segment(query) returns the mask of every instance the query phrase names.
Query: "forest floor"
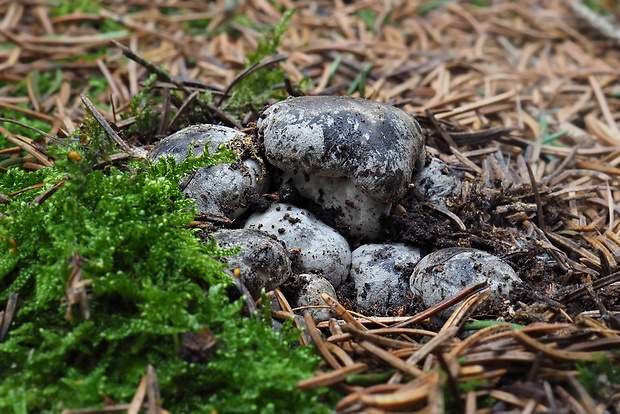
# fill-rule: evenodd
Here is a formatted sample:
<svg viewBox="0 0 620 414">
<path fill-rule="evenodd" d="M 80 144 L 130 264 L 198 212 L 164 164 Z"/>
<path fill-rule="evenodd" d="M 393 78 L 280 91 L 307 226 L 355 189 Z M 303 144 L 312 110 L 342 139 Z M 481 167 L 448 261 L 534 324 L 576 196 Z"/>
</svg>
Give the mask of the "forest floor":
<svg viewBox="0 0 620 414">
<path fill-rule="evenodd" d="M 314 1 L 275 0 L 150 2 L 131 0 L 56 7 L 37 2 L 0 2 L 0 116 L 27 123 L 54 136 L 66 137 L 78 130 L 89 110 L 84 104 L 84 94 L 130 147 L 147 146 L 184 126 L 206 120 L 251 132 L 262 108 L 289 95 L 350 95 L 389 103 L 415 116 L 425 130 L 428 151 L 465 175 L 467 184 L 450 214 L 430 208 L 405 205 L 406 214 L 390 226 L 400 239 L 429 249 L 467 245 L 496 253 L 512 264 L 527 283 L 507 309 L 474 313 L 488 295 L 483 288 L 465 290 L 453 303 L 461 304 L 448 321 L 438 325 L 425 323 L 439 308 L 387 316 L 357 315 L 336 305 L 342 322 L 307 326 L 326 363 L 322 372 L 298 385 L 301 390 L 326 386 L 340 389 L 343 397 L 336 408 L 338 412 L 541 412 L 620 412 L 620 211 L 620 31 L 620 10 L 614 2 L 601 2 L 594 12 L 576 1 Z M 284 75 L 279 83 L 253 95 L 231 94 L 244 78 L 277 69 Z M 145 91 L 158 100 L 148 121 L 136 113 L 131 99 Z M 28 129 L 0 123 L 0 132 L 21 149 L 32 133 Z M 294 9 L 276 50 L 263 33 L 279 24 L 286 10 Z M 41 168 L 43 161 L 26 159 L 23 168 Z M 476 332 L 462 336 L 463 325 Z M 286 300 L 278 316 L 286 314 Z"/>
</svg>

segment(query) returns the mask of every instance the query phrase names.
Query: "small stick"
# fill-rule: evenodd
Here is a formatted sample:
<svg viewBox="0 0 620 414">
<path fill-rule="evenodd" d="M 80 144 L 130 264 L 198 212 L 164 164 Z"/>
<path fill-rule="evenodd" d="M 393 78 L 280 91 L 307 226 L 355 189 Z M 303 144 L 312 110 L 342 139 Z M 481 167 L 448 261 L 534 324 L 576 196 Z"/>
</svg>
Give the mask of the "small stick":
<svg viewBox="0 0 620 414">
<path fill-rule="evenodd" d="M 512 337 L 527 348 L 544 354 L 551 359 L 555 360 L 572 362 L 583 361 L 589 361 L 593 359 L 595 355 L 591 352 L 567 351 L 558 349 L 551 345 L 546 345 L 532 338 L 522 331 L 512 331 Z M 613 357 L 611 353 L 604 351 L 599 351 L 601 354 L 611 358 Z"/>
<path fill-rule="evenodd" d="M 189 96 L 191 93 L 185 86 L 182 82 L 174 79 L 164 70 L 148 60 L 138 55 L 129 48 L 125 46 L 119 42 L 113 39 L 109 41 L 117 47 L 121 49 L 123 55 L 141 65 L 151 72 L 151 73 L 155 73 L 160 81 L 172 83 L 173 84 L 182 91 Z"/>
<path fill-rule="evenodd" d="M 55 137 L 49 134 L 48 133 L 37 128 L 19 121 L 2 117 L 0 117 L 0 122 L 7 122 L 12 123 L 31 130 L 38 133 L 38 134 L 42 135 L 51 140 L 55 139 Z"/>
<path fill-rule="evenodd" d="M 160 390 L 158 380 L 155 369 L 150 363 L 147 369 L 147 378 L 148 414 L 162 414 L 161 405 L 161 401 Z"/>
<path fill-rule="evenodd" d="M 339 346 L 329 342 L 323 342 L 328 351 L 333 354 L 341 361 L 344 366 L 349 366 L 354 364 L 355 362 L 344 349 Z"/>
<path fill-rule="evenodd" d="M 384 328 L 380 328 L 367 331 L 372 334 L 377 336 L 382 335 L 402 335 L 415 335 L 426 336 L 431 337 L 436 336 L 436 332 L 431 331 L 427 330 L 406 328 L 397 328 L 388 327 Z M 327 340 L 329 342 L 336 343 L 350 340 L 353 336 L 351 333 L 341 333 L 343 332 L 337 334 L 333 333 Z M 409 347 L 414 347 L 418 345 L 418 343 L 414 341 L 415 342 L 409 342 Z M 336 327 L 340 325 L 335 324 Z M 343 326 L 347 324 L 343 324 Z"/>
<path fill-rule="evenodd" d="M 209 104 L 209 103 L 199 100 L 198 101 L 202 108 L 211 111 L 214 115 L 216 117 L 229 125 L 231 125 L 240 130 L 244 127 L 243 126 L 231 118 L 223 111 L 217 107 Z"/>
<path fill-rule="evenodd" d="M 65 183 L 65 179 L 61 179 L 58 183 L 56 183 L 53 187 L 38 195 L 29 203 L 29 206 L 33 206 L 37 204 L 41 204 L 43 202 L 47 199 L 61 187 Z"/>
<path fill-rule="evenodd" d="M 192 96 L 192 92 L 188 89 L 182 81 L 169 75 L 166 71 L 144 58 L 138 55 L 129 48 L 123 45 L 117 41 L 112 39 L 111 42 L 122 50 L 123 55 L 141 65 L 152 73 L 155 73 L 160 81 L 171 83 L 174 85 L 184 93 L 186 97 Z M 204 112 L 214 112 L 213 107 L 209 105 L 204 101 L 197 99 L 196 102 Z M 220 119 L 238 128 L 241 128 L 238 124 L 231 120 L 220 111 L 215 113 Z"/>
<path fill-rule="evenodd" d="M 287 56 L 280 54 L 274 56 L 265 58 L 253 65 L 247 68 L 237 75 L 231 82 L 224 91 L 216 105 L 218 107 L 221 105 L 228 95 L 232 88 L 244 78 L 262 68 L 267 66 L 287 59 Z"/>
<path fill-rule="evenodd" d="M 124 151 L 131 154 L 133 152 L 131 147 L 127 143 L 123 141 L 121 137 L 117 134 L 103 117 L 93 103 L 89 99 L 86 95 L 82 94 L 80 96 L 82 101 L 90 113 L 95 119 L 104 129 L 107 135 Z"/>
<path fill-rule="evenodd" d="M 538 223 L 541 230 L 546 233 L 546 228 L 542 206 L 542 203 L 539 190 L 538 191 L 538 186 L 531 167 L 530 163 L 526 163 L 527 169 L 531 184 L 537 209 Z"/>
<path fill-rule="evenodd" d="M 9 295 L 5 310 L 1 319 L 0 326 L 0 343 L 3 342 L 5 337 L 8 332 L 10 326 L 13 321 L 13 316 L 14 318 L 17 303 L 18 295 L 14 293 L 9 294 Z"/>
<path fill-rule="evenodd" d="M 147 375 L 143 375 L 137 389 L 127 410 L 127 414 L 139 414 L 140 410 L 141 409 L 146 395 L 147 383 Z"/>
<path fill-rule="evenodd" d="M 461 326 L 467 319 L 491 294 L 491 290 L 485 290 L 485 291 L 478 293 L 467 298 L 450 316 L 441 329 L 439 333 L 440 334 L 451 327 L 456 327 L 460 329 Z"/>
<path fill-rule="evenodd" d="M 374 407 L 388 411 L 411 412 L 410 408 L 428 398 L 431 392 L 432 387 L 440 381 L 439 370 L 434 370 L 429 372 L 425 372 L 419 378 L 412 382 L 403 386 L 398 390 L 392 393 L 382 394 L 365 395 L 361 396 L 362 402 L 367 406 Z M 430 412 L 426 410 L 421 412 Z"/>
<path fill-rule="evenodd" d="M 254 314 L 258 309 L 255 301 L 251 294 L 247 288 L 244 284 L 241 277 L 242 277 L 241 270 L 240 268 L 235 268 L 229 273 L 235 285 L 241 294 L 245 296 L 245 302 L 247 307 L 250 314 Z"/>
<path fill-rule="evenodd" d="M 308 332 L 310 335 L 317 349 L 326 361 L 333 369 L 337 370 L 343 368 L 329 351 L 325 345 L 319 333 L 313 318 L 312 317 L 309 312 L 304 312 L 304 319 L 306 323 Z"/>
<path fill-rule="evenodd" d="M 364 341 L 359 342 L 359 345 L 371 354 L 379 358 L 392 366 L 400 371 L 405 373 L 415 378 L 417 378 L 423 374 L 423 371 L 412 364 L 409 364 L 401 359 L 395 356 L 391 353 L 376 345 L 366 340 L 362 340 Z"/>
<path fill-rule="evenodd" d="M 348 323 L 363 331 L 367 331 L 367 328 L 353 317 L 336 299 L 327 294 L 323 293 L 322 292 L 321 296 L 325 303 L 339 316 Z"/>
<path fill-rule="evenodd" d="M 38 151 L 30 142 L 32 142 L 31 140 L 24 138 L 21 139 L 15 136 L 8 136 L 6 140 L 12 143 L 19 147 L 24 151 L 31 155 L 44 166 L 51 167 L 54 165 L 47 157 L 46 155 Z"/>
<path fill-rule="evenodd" d="M 199 95 L 199 91 L 193 91 L 185 100 L 179 108 L 171 120 L 169 125 L 168 128 L 170 129 L 173 127 L 180 117 L 190 106 L 196 99 Z"/>
<path fill-rule="evenodd" d="M 163 87 L 163 109 L 160 120 L 157 130 L 157 136 L 162 136 L 164 133 L 169 131 L 169 124 L 171 99 L 170 89 L 167 87 Z"/>
<path fill-rule="evenodd" d="M 394 385 L 392 384 L 378 384 L 368 387 L 362 388 L 349 394 L 340 400 L 337 404 L 335 408 L 337 413 L 343 412 L 344 408 L 351 406 L 359 401 L 363 395 L 369 395 L 381 393 L 386 393 L 393 392 L 397 391 L 403 387 L 399 384 Z"/>
<path fill-rule="evenodd" d="M 463 105 L 451 111 L 442 113 L 435 115 L 436 119 L 443 119 L 448 118 L 467 112 L 471 111 L 503 101 L 508 99 L 514 96 L 515 92 L 513 89 L 502 94 L 483 99 L 473 103 Z"/>
<path fill-rule="evenodd" d="M 436 336 L 432 338 L 417 351 L 413 354 L 406 360 L 407 364 L 414 365 L 421 361 L 424 358 L 446 342 L 451 339 L 455 336 L 459 329 L 458 327 L 450 327 L 440 332 Z"/>
<path fill-rule="evenodd" d="M 364 363 L 359 362 L 352 365 L 343 367 L 343 368 L 315 376 L 306 380 L 300 381 L 295 387 L 302 390 L 313 389 L 332 385 L 345 380 L 348 375 L 366 371 L 369 367 Z"/>
<path fill-rule="evenodd" d="M 452 359 L 456 358 L 463 352 L 467 349 L 472 347 L 476 344 L 483 338 L 488 338 L 499 333 L 506 332 L 510 331 L 512 326 L 507 323 L 489 326 L 478 331 L 469 336 L 455 346 L 449 353 L 448 358 Z"/>
<path fill-rule="evenodd" d="M 443 330 L 425 344 L 405 361 L 407 365 L 413 366 L 417 364 L 428 355 L 447 341 L 456 335 L 459 329 L 456 327 L 450 327 L 449 329 Z M 387 383 L 394 384 L 400 382 L 402 379 L 402 374 L 397 371 Z"/>
<path fill-rule="evenodd" d="M 465 288 L 454 296 L 449 298 L 447 298 L 434 306 L 402 322 L 392 325 L 391 328 L 402 328 L 419 322 L 443 310 L 452 306 L 465 298 L 470 296 L 487 287 L 487 282 L 483 281 Z"/>
<path fill-rule="evenodd" d="M 441 126 L 439 121 L 430 109 L 426 109 L 425 112 L 426 117 L 430 120 L 436 130 L 451 150 L 457 148 L 457 145 L 448 132 Z"/>
<path fill-rule="evenodd" d="M 342 326 L 342 330 L 350 334 L 357 339 L 361 339 L 381 345 L 385 347 L 396 348 L 404 348 L 402 349 L 410 348 L 416 345 L 413 343 L 389 338 L 381 336 L 375 334 L 370 331 L 362 331 L 357 329 L 350 324 L 346 324 Z"/>
</svg>

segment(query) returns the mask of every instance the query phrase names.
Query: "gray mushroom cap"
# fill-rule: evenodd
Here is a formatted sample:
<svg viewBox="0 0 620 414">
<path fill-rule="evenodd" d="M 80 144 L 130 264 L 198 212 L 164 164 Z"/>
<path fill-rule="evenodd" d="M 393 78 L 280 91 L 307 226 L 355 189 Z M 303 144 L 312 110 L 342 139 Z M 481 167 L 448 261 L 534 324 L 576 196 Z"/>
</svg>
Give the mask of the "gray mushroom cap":
<svg viewBox="0 0 620 414">
<path fill-rule="evenodd" d="M 212 234 L 219 247 L 228 248 L 241 246 L 242 250 L 236 255 L 221 258 L 231 270 L 238 267 L 241 271 L 241 279 L 253 298 L 260 298 L 262 288 L 269 291 L 278 287 L 292 275 L 291 263 L 286 250 L 281 243 L 273 239 L 265 232 L 254 229 L 222 229 Z"/>
<path fill-rule="evenodd" d="M 234 129 L 222 126 L 207 124 L 196 124 L 183 129 L 161 140 L 154 146 L 149 155 L 150 159 L 156 159 L 162 156 L 172 155 L 176 162 L 179 163 L 187 157 L 189 147 L 193 146 L 193 156 L 200 156 L 206 148 L 210 154 L 216 153 L 220 145 L 225 144 L 235 139 L 245 140 L 247 136 L 243 133 Z"/>
<path fill-rule="evenodd" d="M 200 124 L 187 127 L 163 139 L 154 146 L 149 155 L 151 159 L 156 160 L 164 156 L 172 156 L 177 163 L 183 161 L 189 153 L 199 157 L 206 149 L 210 154 L 215 153 L 221 145 L 225 145 L 237 153 L 241 162 L 223 163 L 199 168 L 196 172 L 183 180 L 182 184 L 184 194 L 196 200 L 195 204 L 198 212 L 215 214 L 234 219 L 243 214 L 249 207 L 249 201 L 246 195 L 248 191 L 261 192 L 266 189 L 268 182 L 262 160 L 257 154 L 251 137 L 237 130 L 222 126 L 206 124 Z"/>
<path fill-rule="evenodd" d="M 352 263 L 350 273 L 350 278 L 355 287 L 357 303 L 358 307 L 367 308 L 375 307 L 384 308 L 406 306 L 407 302 L 407 293 L 409 289 L 409 273 L 405 273 L 418 263 L 421 258 L 420 249 L 400 243 L 386 243 L 382 244 L 363 244 L 352 252 Z"/>
<path fill-rule="evenodd" d="M 359 189 L 380 201 L 389 203 L 403 195 L 414 170 L 420 169 L 425 159 L 424 140 L 420 127 L 413 117 L 399 109 L 383 103 L 362 99 L 328 96 L 313 96 L 293 98 L 272 105 L 261 116 L 258 122 L 259 137 L 263 140 L 267 159 L 278 168 L 289 172 L 332 177 L 350 177 Z"/>
<path fill-rule="evenodd" d="M 338 287 L 348 276 L 351 263 L 351 251 L 348 243 L 345 238 L 332 228 L 320 221 L 308 211 L 289 204 L 275 203 L 263 213 L 255 213 L 248 218 L 245 224 L 245 228 L 253 228 L 265 231 L 284 243 L 288 250 L 299 249 L 300 254 L 299 263 L 301 270 L 305 273 L 322 273 L 334 287 Z"/>
<path fill-rule="evenodd" d="M 420 260 L 414 269 L 410 278 L 410 286 L 412 291 L 421 298 L 426 307 L 432 307 L 443 300 L 456 294 L 467 286 L 484 281 L 488 283 L 491 293 L 489 301 L 501 305 L 504 300 L 510 299 L 512 288 L 521 282 L 520 278 L 508 264 L 498 257 L 489 253 L 472 248 L 452 247 L 438 250 L 429 254 Z M 457 305 L 441 312 L 441 316 L 447 318 Z"/>
<path fill-rule="evenodd" d="M 414 175 L 412 180 L 413 188 L 413 193 L 418 200 L 434 203 L 438 205 L 444 205 L 451 200 L 460 196 L 462 189 L 462 174 L 454 170 L 439 158 L 433 157 L 428 165 L 425 165 L 419 172 Z"/>
<path fill-rule="evenodd" d="M 327 279 L 321 275 L 309 273 L 305 273 L 296 276 L 297 282 L 300 286 L 296 294 L 292 299 L 292 305 L 296 307 L 311 306 L 325 306 L 325 303 L 321 295 L 324 293 L 334 297 L 337 295 L 335 289 Z M 326 321 L 335 316 L 335 312 L 329 309 L 323 309 L 316 308 L 307 310 L 313 317 L 316 322 Z"/>
</svg>

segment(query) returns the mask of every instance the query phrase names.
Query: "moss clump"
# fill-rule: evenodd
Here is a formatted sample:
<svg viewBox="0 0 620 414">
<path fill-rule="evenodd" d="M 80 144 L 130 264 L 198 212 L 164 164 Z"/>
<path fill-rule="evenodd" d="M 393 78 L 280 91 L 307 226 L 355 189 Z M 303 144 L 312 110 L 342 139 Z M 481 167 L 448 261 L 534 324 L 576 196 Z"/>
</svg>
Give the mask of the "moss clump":
<svg viewBox="0 0 620 414">
<path fill-rule="evenodd" d="M 591 395 L 605 399 L 611 399 L 618 384 L 620 384 L 620 367 L 615 364 L 608 358 L 604 356 L 601 356 L 592 361 L 576 363 L 576 368 L 579 373 L 578 380 L 587 391 Z M 620 355 L 620 350 L 615 352 Z"/>
<path fill-rule="evenodd" d="M 269 68 L 265 67 L 244 77 L 233 89 L 223 108 L 228 112 L 239 116 L 249 109 L 256 111 L 266 102 L 272 97 L 284 98 L 286 95 L 282 89 L 280 94 L 273 90 L 275 86 L 284 82 L 284 70 L 281 68 Z M 287 28 L 288 21 L 296 11 L 293 9 L 284 12 L 280 22 L 273 27 L 263 32 L 259 38 L 256 50 L 248 52 L 248 68 L 258 63 L 263 59 L 275 55 L 281 42 L 281 38 Z"/>
<path fill-rule="evenodd" d="M 95 169 L 96 162 L 105 158 L 99 132 L 90 131 L 91 145 L 56 149 L 56 166 L 31 173 L 13 167 L 0 176 L 0 193 L 11 194 L 32 184 L 45 183 L 44 187 L 14 195 L 8 205 L 4 205 L 0 226 L 0 303 L 3 307 L 10 294 L 19 294 L 17 314 L 4 342 L 0 344 L 0 413 L 55 413 L 67 408 L 103 406 L 106 401 L 129 402 L 148 364 L 156 368 L 164 407 L 175 413 L 211 412 L 321 412 L 327 409 L 317 402 L 317 395 L 293 391 L 295 382 L 310 375 L 317 361 L 307 348 L 291 348 L 295 333 L 288 327 L 277 333 L 258 318 L 241 317 L 241 301 L 231 302 L 226 293 L 228 282 L 216 257 L 228 253 L 211 244 L 202 244 L 186 226 L 193 218 L 192 200 L 185 199 L 178 187 L 179 178 L 200 165 L 211 165 L 231 157 L 230 152 L 207 155 L 176 165 L 169 159 L 154 165 L 137 161 L 125 166 Z M 218 340 L 211 355 L 197 358 L 181 358 L 187 334 L 209 331 Z M 57 190 L 40 203 L 34 198 L 62 182 Z M 82 160 L 67 156 L 70 150 L 80 153 Z"/>
</svg>

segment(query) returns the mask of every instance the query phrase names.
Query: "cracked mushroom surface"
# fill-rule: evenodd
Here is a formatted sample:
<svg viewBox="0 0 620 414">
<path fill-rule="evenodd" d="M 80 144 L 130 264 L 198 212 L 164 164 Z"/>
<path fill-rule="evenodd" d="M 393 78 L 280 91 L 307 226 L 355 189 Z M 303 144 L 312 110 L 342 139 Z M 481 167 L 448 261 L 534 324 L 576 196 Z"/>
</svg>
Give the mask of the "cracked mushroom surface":
<svg viewBox="0 0 620 414">
<path fill-rule="evenodd" d="M 264 111 L 258 122 L 258 135 L 264 146 L 265 156 L 271 164 L 285 172 L 287 178 L 291 178 L 301 195 L 314 201 L 326 201 L 324 208 L 340 209 L 340 216 L 336 220 L 339 227 L 349 228 L 349 235 L 373 240 L 378 236 L 377 216 L 390 209 L 391 203 L 405 193 L 413 172 L 421 168 L 425 160 L 424 137 L 420 128 L 414 118 L 398 108 L 382 103 L 363 99 L 335 96 L 312 96 L 293 98 L 275 104 Z M 358 212 L 366 209 L 374 211 L 369 218 Z M 372 202 L 367 206 L 360 200 L 367 198 Z M 351 194 L 350 199 L 342 200 L 342 194 Z M 346 210 L 360 210 L 354 213 Z"/>
</svg>

